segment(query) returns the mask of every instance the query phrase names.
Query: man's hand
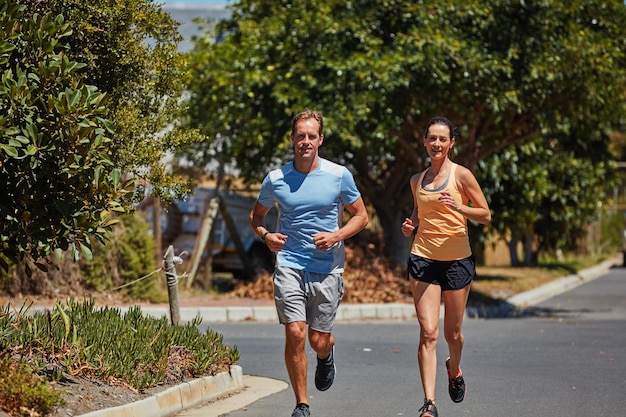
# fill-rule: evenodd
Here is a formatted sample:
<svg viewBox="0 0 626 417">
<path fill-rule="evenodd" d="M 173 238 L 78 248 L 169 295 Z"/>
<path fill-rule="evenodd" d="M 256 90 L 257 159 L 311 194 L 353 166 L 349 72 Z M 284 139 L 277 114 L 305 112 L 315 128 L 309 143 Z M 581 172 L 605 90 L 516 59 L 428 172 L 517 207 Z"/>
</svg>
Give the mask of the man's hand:
<svg viewBox="0 0 626 417">
<path fill-rule="evenodd" d="M 313 242 L 318 250 L 324 251 L 329 249 L 333 247 L 338 241 L 335 236 L 335 233 L 331 232 L 319 232 L 312 235 Z"/>
<path fill-rule="evenodd" d="M 270 251 L 275 252 L 281 250 L 284 246 L 288 237 L 289 236 L 279 233 L 268 233 L 265 238 L 265 242 Z"/>
</svg>

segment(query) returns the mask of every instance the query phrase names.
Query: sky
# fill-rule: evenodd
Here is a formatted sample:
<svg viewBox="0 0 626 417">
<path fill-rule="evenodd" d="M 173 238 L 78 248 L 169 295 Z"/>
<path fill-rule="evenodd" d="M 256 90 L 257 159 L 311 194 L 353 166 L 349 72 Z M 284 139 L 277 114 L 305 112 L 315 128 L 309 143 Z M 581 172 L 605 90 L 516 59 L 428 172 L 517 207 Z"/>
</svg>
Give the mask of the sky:
<svg viewBox="0 0 626 417">
<path fill-rule="evenodd" d="M 231 0 L 160 0 L 159 3 L 162 3 L 167 6 L 191 5 L 196 6 L 217 6 L 215 5 L 222 6 L 231 3 Z"/>
<path fill-rule="evenodd" d="M 184 39 L 179 45 L 179 52 L 185 52 L 191 50 L 193 47 L 192 37 L 201 34 L 197 24 L 193 22 L 195 18 L 205 18 L 210 20 L 217 19 L 224 19 L 230 17 L 230 11 L 226 10 L 226 5 L 232 4 L 232 0 L 154 0 L 163 5 L 163 10 L 170 14 L 172 18 L 181 24 L 179 30 Z"/>
</svg>

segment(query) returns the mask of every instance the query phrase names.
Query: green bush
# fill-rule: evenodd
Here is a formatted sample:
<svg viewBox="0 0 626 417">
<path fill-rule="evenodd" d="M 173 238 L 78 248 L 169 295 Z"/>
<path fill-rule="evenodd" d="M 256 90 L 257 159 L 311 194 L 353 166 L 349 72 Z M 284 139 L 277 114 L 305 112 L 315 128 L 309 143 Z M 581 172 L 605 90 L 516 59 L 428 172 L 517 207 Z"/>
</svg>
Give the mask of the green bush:
<svg viewBox="0 0 626 417">
<path fill-rule="evenodd" d="M 44 370 L 56 370 L 48 374 L 50 378 L 57 378 L 64 373 L 104 382 L 115 381 L 124 383 L 138 390 L 149 388 L 164 382 L 174 382 L 188 378 L 212 375 L 229 370 L 240 358 L 238 348 L 223 345 L 223 336 L 209 329 L 203 334 L 197 329 L 201 321 L 199 317 L 184 325 L 170 325 L 166 316 L 158 318 L 143 316 L 139 307 L 132 307 L 123 315 L 119 308 L 104 307 L 96 308 L 92 299 L 79 302 L 69 299 L 66 304 L 58 303 L 52 310 L 38 311 L 31 314 L 28 307 L 24 306 L 17 312 L 8 304 L 0 312 L 0 351 L 7 352 L 13 357 L 28 358 L 32 372 L 23 371 L 27 374 L 44 374 Z M 42 404 L 49 404 L 43 400 L 54 397 L 49 392 L 33 388 Z M 4 384 L 0 383 L 0 399 L 5 395 L 11 395 L 14 384 Z M 33 399 L 24 397 L 30 403 L 35 403 Z M 4 407 L 4 402 L 0 402 L 0 410 Z"/>
<path fill-rule="evenodd" d="M 31 264 L 29 269 L 25 263 L 16 265 L 8 261 L 9 271 L 0 270 L 0 290 L 9 296 L 18 294 L 31 295 L 39 295 L 57 298 L 59 293 L 64 296 L 74 294 L 92 294 L 123 287 L 114 291 L 132 298 L 154 302 L 167 302 L 167 294 L 160 284 L 159 277 L 164 277 L 164 273 L 159 273 L 153 238 L 149 231 L 149 224 L 138 214 L 122 216 L 105 244 L 95 241 L 91 259 L 82 258 L 77 262 L 72 260 L 69 253 L 64 253 L 60 260 L 49 258 L 49 268 L 44 271 L 35 267 Z"/>
<path fill-rule="evenodd" d="M 45 380 L 36 373 L 31 365 L 21 360 L 14 360 L 9 356 L 7 350 L 0 352 L 0 409 L 8 413 L 13 416 L 22 416 L 45 415 L 49 414 L 58 406 L 63 405 L 63 401 L 61 397 L 61 393 L 48 385 Z"/>
<path fill-rule="evenodd" d="M 155 247 L 153 238 L 149 232 L 149 224 L 138 213 L 123 216 L 105 245 L 99 243 L 93 244 L 93 260 L 81 260 L 80 277 L 87 287 L 99 291 L 112 289 L 136 280 L 149 274 L 157 269 L 157 263 L 155 257 Z M 121 292 L 133 298 L 159 302 L 167 301 L 165 292 L 161 290 L 158 284 L 158 274 L 123 288 Z"/>
</svg>

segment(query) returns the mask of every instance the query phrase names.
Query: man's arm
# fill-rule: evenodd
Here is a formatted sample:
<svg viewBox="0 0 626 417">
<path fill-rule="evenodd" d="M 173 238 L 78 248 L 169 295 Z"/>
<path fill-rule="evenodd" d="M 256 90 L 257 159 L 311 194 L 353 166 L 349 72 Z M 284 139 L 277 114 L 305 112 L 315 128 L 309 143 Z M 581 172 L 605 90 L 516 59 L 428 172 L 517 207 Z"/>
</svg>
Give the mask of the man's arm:
<svg viewBox="0 0 626 417">
<path fill-rule="evenodd" d="M 271 251 L 275 252 L 282 249 L 286 241 L 287 236 L 280 233 L 271 233 L 265 226 L 265 218 L 271 207 L 264 206 L 257 201 L 256 201 L 249 215 L 249 223 L 255 234 L 263 240 Z"/>
<path fill-rule="evenodd" d="M 345 206 L 345 208 L 351 215 L 351 217 L 341 228 L 334 232 L 320 232 L 313 235 L 313 241 L 317 248 L 321 250 L 327 250 L 337 243 L 353 236 L 367 226 L 369 220 L 367 211 L 361 196 L 356 201 Z"/>
<path fill-rule="evenodd" d="M 265 218 L 271 207 L 266 207 L 262 205 L 257 201 L 256 201 L 250 213 L 249 218 L 249 223 L 251 227 L 256 235 L 262 238 L 268 231 L 265 227 Z"/>
<path fill-rule="evenodd" d="M 369 219 L 367 211 L 362 198 L 360 197 L 353 203 L 345 206 L 346 210 L 351 214 L 351 218 L 337 231 L 340 235 L 338 240 L 345 240 L 355 235 L 367 226 Z"/>
</svg>

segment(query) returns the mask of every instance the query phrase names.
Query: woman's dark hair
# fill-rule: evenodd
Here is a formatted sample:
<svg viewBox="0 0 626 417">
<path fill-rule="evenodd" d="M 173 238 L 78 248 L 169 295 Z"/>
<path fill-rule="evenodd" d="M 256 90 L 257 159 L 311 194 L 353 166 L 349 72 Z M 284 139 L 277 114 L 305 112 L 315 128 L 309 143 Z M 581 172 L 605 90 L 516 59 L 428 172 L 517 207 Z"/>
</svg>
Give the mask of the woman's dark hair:
<svg viewBox="0 0 626 417">
<path fill-rule="evenodd" d="M 448 119 L 444 117 L 440 116 L 436 116 L 436 117 L 431 118 L 427 124 L 424 133 L 424 138 L 426 138 L 428 134 L 428 131 L 431 125 L 438 124 L 440 124 L 448 126 L 450 131 L 450 139 L 454 139 L 455 137 L 455 129 L 453 123 Z"/>
</svg>

